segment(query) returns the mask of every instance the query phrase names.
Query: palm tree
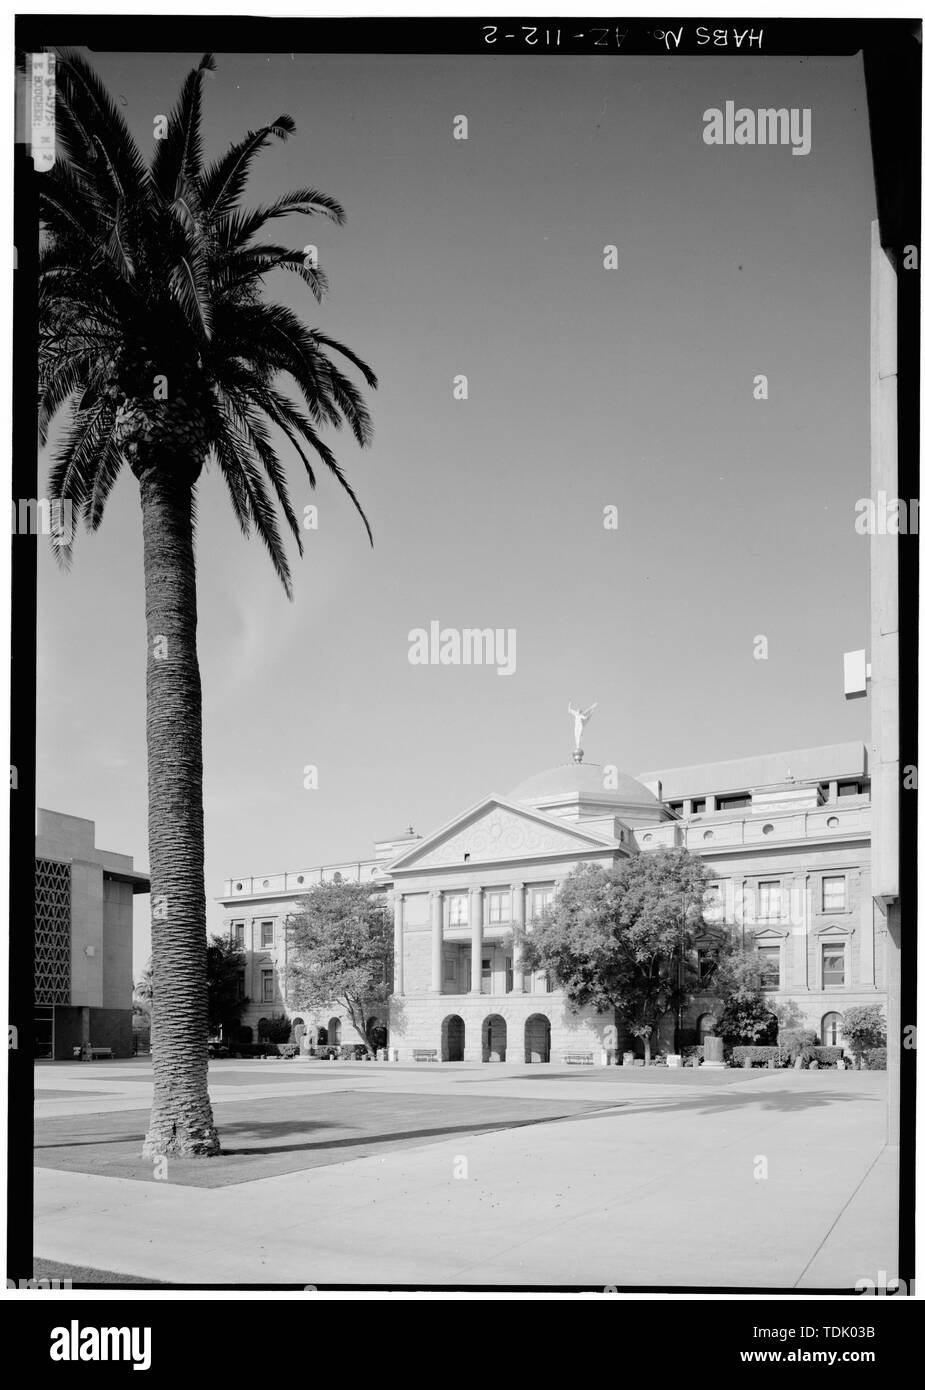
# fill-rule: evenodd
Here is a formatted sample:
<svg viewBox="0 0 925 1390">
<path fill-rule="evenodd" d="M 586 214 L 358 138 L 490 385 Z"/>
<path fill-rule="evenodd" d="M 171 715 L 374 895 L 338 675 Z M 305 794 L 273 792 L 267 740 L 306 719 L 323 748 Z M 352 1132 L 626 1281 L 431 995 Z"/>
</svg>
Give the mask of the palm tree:
<svg viewBox="0 0 925 1390">
<path fill-rule="evenodd" d="M 124 464 L 139 482 L 147 630 L 146 717 L 152 927 L 154 1103 L 144 1154 L 212 1155 L 220 1150 L 207 1088 L 206 936 L 203 849 L 201 688 L 196 645 L 197 612 L 194 531 L 201 475 L 210 460 L 222 476 L 241 531 L 259 535 L 290 598 L 290 576 L 275 505 L 303 549 L 272 430 L 299 455 L 313 489 L 318 459 L 346 491 L 373 537 L 359 501 L 321 433 L 346 423 L 361 446 L 370 442 L 371 424 L 362 395 L 335 359 L 345 360 L 374 388 L 375 375 L 349 348 L 304 323 L 290 309 L 261 297 L 266 276 L 277 268 L 301 277 L 319 301 L 326 286 L 322 271 L 300 251 L 264 239 L 268 223 L 292 214 L 323 215 L 339 225 L 345 216 L 337 201 L 311 188 L 299 188 L 250 211 L 240 201 L 254 160 L 273 140 L 285 140 L 296 128 L 287 114 L 248 134 L 214 163 L 203 166 L 200 129 L 203 78 L 215 68 L 210 54 L 188 75 L 150 162 L 146 162 L 103 84 L 82 57 L 65 53 L 57 61 L 57 163 L 40 177 L 40 434 L 43 444 L 59 408 L 69 405 L 71 414 L 52 461 L 49 492 L 56 515 L 81 515 L 90 531 L 99 527 L 110 492 Z M 52 541 L 62 562 L 69 565 L 72 535 L 59 533 Z"/>
</svg>

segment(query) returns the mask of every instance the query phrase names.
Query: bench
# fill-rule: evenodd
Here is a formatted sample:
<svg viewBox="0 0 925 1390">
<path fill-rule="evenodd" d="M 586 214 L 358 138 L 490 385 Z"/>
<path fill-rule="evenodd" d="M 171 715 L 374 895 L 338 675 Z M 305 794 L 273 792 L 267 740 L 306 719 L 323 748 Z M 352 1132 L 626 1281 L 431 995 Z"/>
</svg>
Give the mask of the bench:
<svg viewBox="0 0 925 1390">
<path fill-rule="evenodd" d="M 90 1060 L 113 1060 L 113 1053 L 111 1047 L 99 1047 L 93 1046 L 88 1049 L 90 1056 Z M 84 1050 L 79 1046 L 73 1048 L 73 1055 L 76 1059 L 80 1059 Z"/>
<path fill-rule="evenodd" d="M 568 1064 L 576 1064 L 593 1065 L 593 1053 L 589 1052 L 573 1052 L 565 1054 L 565 1062 Z"/>
<path fill-rule="evenodd" d="M 438 1059 L 437 1049 L 413 1049 L 413 1060 L 416 1062 L 436 1062 Z"/>
</svg>

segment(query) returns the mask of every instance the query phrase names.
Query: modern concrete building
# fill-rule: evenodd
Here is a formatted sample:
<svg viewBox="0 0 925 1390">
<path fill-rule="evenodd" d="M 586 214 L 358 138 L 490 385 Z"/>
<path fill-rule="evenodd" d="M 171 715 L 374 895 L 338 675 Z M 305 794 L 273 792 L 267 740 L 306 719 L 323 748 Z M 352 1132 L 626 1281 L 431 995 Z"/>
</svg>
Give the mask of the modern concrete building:
<svg viewBox="0 0 925 1390">
<path fill-rule="evenodd" d="M 96 848 L 94 822 L 53 811 L 38 809 L 35 848 L 36 898 L 34 996 L 34 1041 L 36 1058 L 70 1059 L 84 1047 L 109 1048 L 114 1057 L 132 1056 L 133 934 L 132 895 L 149 892 L 149 878 L 133 868 L 133 857 Z"/>
<path fill-rule="evenodd" d="M 613 766 L 584 763 L 582 755 L 527 779 L 506 795 L 491 794 L 424 838 L 411 832 L 377 844 L 372 860 L 227 882 L 222 900 L 228 930 L 248 951 L 249 1024 L 272 1012 L 287 1012 L 329 1042 L 357 1040 L 335 1006 L 309 1017 L 286 1006 L 286 916 L 311 883 L 341 878 L 377 884 L 390 897 L 395 923 L 395 977 L 388 1022 L 390 1046 L 409 1059 L 415 1050 L 435 1050 L 442 1060 L 545 1062 L 576 1051 L 599 1052 L 612 1019 L 586 1010 L 574 1015 L 551 979 L 525 971 L 514 945 L 513 927 L 529 923 L 549 905 L 566 875 L 581 863 L 615 864 L 626 855 L 683 846 L 703 857 L 716 879 L 705 914 L 709 932 L 733 934 L 757 948 L 771 1007 L 787 1002 L 824 1043 L 839 1044 L 845 1007 L 885 1000 L 883 928 L 875 914 L 870 885 L 871 812 L 867 749 L 858 742 L 630 776 Z M 701 1039 L 713 1026 L 717 1005 L 706 990 L 694 997 L 680 1022 L 689 1040 Z M 666 1019 L 658 1044 L 672 1045 L 675 1019 Z M 621 1029 L 617 1048 L 635 1045 Z"/>
</svg>

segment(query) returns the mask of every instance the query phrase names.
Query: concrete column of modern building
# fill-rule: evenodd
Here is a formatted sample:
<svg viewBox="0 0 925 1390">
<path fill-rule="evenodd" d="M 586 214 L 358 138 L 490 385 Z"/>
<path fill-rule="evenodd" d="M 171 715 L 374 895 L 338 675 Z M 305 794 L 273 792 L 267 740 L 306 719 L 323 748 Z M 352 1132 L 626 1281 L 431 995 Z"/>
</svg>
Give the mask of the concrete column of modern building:
<svg viewBox="0 0 925 1390">
<path fill-rule="evenodd" d="M 431 930 L 431 991 L 437 994 L 442 993 L 443 985 L 443 893 L 440 889 L 430 892 Z"/>
<path fill-rule="evenodd" d="M 522 951 L 519 941 L 519 934 L 523 931 L 525 923 L 525 906 L 526 888 L 524 882 L 516 882 L 511 885 L 513 903 L 512 908 L 513 927 L 512 970 L 513 977 L 512 984 L 512 992 L 521 995 L 524 991 L 524 975 Z"/>
<path fill-rule="evenodd" d="M 397 995 L 404 995 L 404 895 L 398 891 L 394 897 L 393 913 L 394 923 L 394 981 L 393 992 Z"/>
<path fill-rule="evenodd" d="M 482 990 L 483 909 L 483 895 L 481 886 L 470 888 L 469 909 L 471 945 L 470 994 L 481 994 Z"/>
</svg>

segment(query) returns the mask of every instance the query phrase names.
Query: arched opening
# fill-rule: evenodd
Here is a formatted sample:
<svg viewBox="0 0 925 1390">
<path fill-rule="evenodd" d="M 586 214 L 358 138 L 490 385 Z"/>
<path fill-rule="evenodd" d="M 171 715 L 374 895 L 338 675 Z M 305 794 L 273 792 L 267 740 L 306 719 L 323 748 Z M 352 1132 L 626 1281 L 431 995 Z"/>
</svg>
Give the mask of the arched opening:
<svg viewBox="0 0 925 1390">
<path fill-rule="evenodd" d="M 329 1021 L 327 1032 L 328 1046 L 339 1046 L 341 1043 L 341 1020 L 333 1016 Z"/>
<path fill-rule="evenodd" d="M 548 1063 L 550 1059 L 551 1035 L 551 1027 L 549 1019 L 545 1015 L 535 1014 L 529 1017 L 525 1023 L 524 1038 L 525 1062 L 530 1063 Z"/>
<path fill-rule="evenodd" d="M 323 1046 L 327 1045 L 327 1029 L 322 1025 L 312 1025 L 310 1032 L 310 1045 L 315 1046 Z"/>
<path fill-rule="evenodd" d="M 485 1018 L 482 1025 L 482 1062 L 504 1062 L 506 1058 L 507 1036 L 507 1025 L 505 1020 L 501 1015 L 493 1014 Z"/>
<path fill-rule="evenodd" d="M 465 1037 L 465 1026 L 464 1021 L 459 1015 L 451 1015 L 444 1019 L 441 1028 L 441 1060 L 448 1062 L 464 1061 Z"/>
<path fill-rule="evenodd" d="M 843 1038 L 842 1031 L 843 1019 L 841 1014 L 837 1012 L 829 1012 L 822 1018 L 821 1031 L 822 1044 L 831 1048 L 843 1045 Z"/>
<path fill-rule="evenodd" d="M 258 1020 L 257 1031 L 258 1042 L 265 1040 L 268 1021 L 266 1017 L 262 1017 Z"/>
<path fill-rule="evenodd" d="M 705 1013 L 698 1018 L 697 1023 L 697 1038 L 698 1044 L 703 1044 L 705 1037 L 715 1035 L 716 1017 L 710 1013 Z"/>
</svg>

